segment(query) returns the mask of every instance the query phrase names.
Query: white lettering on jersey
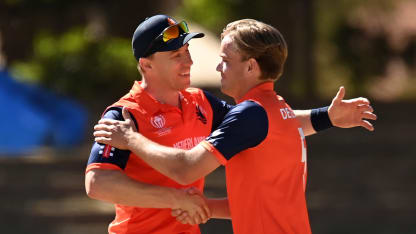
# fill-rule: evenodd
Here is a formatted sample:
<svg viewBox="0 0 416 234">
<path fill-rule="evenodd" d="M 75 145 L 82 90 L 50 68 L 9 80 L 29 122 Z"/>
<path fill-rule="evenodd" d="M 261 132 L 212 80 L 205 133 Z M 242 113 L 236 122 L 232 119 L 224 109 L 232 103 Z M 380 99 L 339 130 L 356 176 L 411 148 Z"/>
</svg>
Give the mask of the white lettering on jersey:
<svg viewBox="0 0 416 234">
<path fill-rule="evenodd" d="M 173 144 L 173 147 L 176 148 L 187 150 L 188 150 L 199 144 L 199 143 L 207 137 L 203 136 L 199 136 L 197 137 L 193 137 L 187 138 L 178 142 Z"/>
<path fill-rule="evenodd" d="M 281 108 L 280 110 L 282 117 L 284 120 L 294 118 L 296 118 L 296 116 L 292 110 L 288 108 Z"/>
</svg>

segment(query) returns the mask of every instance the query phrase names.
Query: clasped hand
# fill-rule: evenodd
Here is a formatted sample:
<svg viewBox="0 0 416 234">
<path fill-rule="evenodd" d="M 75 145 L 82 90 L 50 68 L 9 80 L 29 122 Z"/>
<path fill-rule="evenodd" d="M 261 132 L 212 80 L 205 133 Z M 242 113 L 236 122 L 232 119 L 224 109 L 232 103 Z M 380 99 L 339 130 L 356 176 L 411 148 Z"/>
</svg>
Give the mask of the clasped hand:
<svg viewBox="0 0 416 234">
<path fill-rule="evenodd" d="M 195 224 L 206 223 L 210 219 L 211 215 L 211 211 L 208 206 L 207 201 L 202 193 L 197 189 L 192 187 L 181 191 L 183 195 L 182 199 L 179 199 L 179 206 L 174 208 L 171 213 L 173 217 L 177 217 L 175 219 L 183 224 L 197 225 Z"/>
</svg>

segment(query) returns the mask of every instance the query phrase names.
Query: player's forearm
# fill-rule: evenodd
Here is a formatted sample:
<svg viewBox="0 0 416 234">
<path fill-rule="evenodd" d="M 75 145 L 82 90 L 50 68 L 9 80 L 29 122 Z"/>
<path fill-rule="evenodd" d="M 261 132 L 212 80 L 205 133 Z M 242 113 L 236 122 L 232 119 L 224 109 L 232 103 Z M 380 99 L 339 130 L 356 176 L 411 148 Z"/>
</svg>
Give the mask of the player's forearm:
<svg viewBox="0 0 416 234">
<path fill-rule="evenodd" d="M 295 116 L 296 114 L 296 119 L 300 122 L 302 129 L 306 137 L 307 136 L 312 135 L 316 133 L 312 125 L 310 116 L 311 114 L 311 110 L 294 110 Z"/>
<path fill-rule="evenodd" d="M 212 218 L 223 219 L 231 219 L 228 202 L 228 198 L 219 198 L 217 199 L 207 199 L 207 203 L 212 213 Z"/>
<path fill-rule="evenodd" d="M 147 163 L 155 169 L 167 176 L 178 182 L 183 184 L 183 179 L 192 169 L 192 165 L 194 162 L 191 157 L 188 156 L 189 152 L 185 151 L 185 150 L 166 147 L 151 141 L 142 135 L 137 133 L 131 136 L 128 141 L 128 149 L 141 158 Z"/>
<path fill-rule="evenodd" d="M 157 186 L 143 183 L 133 180 L 119 171 L 95 169 L 90 171 L 86 174 L 85 183 L 87 193 L 90 197 L 95 199 L 128 206 L 136 206 L 144 208 L 177 208 L 177 200 L 178 192 L 176 189 L 172 188 Z"/>
</svg>

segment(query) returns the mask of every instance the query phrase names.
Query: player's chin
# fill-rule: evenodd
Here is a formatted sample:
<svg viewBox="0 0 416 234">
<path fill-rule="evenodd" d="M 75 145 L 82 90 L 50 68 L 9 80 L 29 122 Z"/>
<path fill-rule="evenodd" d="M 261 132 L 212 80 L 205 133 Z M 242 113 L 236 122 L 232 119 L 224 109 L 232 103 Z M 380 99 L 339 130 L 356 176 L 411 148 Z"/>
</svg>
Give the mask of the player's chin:
<svg viewBox="0 0 416 234">
<path fill-rule="evenodd" d="M 183 90 L 190 87 L 190 79 L 186 79 L 188 80 L 181 80 L 180 84 L 177 85 L 181 86 L 179 88 L 179 90 Z"/>
<path fill-rule="evenodd" d="M 228 88 L 227 90 L 227 85 L 226 87 L 223 83 L 221 86 L 221 91 L 222 93 L 232 97 L 232 95 L 230 94 L 232 94 Z"/>
<path fill-rule="evenodd" d="M 182 84 L 183 83 L 184 85 L 188 85 L 189 87 L 190 83 L 190 75 L 184 75 L 186 76 L 181 75 L 179 78 Z"/>
<path fill-rule="evenodd" d="M 190 84 L 182 86 L 182 90 L 184 90 L 190 87 Z"/>
</svg>

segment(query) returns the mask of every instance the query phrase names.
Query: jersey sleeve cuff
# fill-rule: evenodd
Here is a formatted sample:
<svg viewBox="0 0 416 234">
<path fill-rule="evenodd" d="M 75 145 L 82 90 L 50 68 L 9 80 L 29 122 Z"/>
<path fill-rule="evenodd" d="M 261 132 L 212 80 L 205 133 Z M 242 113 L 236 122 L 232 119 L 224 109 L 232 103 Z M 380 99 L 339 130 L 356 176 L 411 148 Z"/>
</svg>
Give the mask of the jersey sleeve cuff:
<svg viewBox="0 0 416 234">
<path fill-rule="evenodd" d="M 203 140 L 205 141 L 200 142 L 201 146 L 202 146 L 207 150 L 213 154 L 221 164 L 225 166 L 227 163 L 227 159 L 223 156 L 221 152 L 216 149 L 210 142 Z"/>
<path fill-rule="evenodd" d="M 122 169 L 116 165 L 109 163 L 92 163 L 88 165 L 86 169 L 85 174 L 89 172 L 90 170 L 95 169 L 113 170 L 119 170 L 121 171 Z"/>
</svg>

